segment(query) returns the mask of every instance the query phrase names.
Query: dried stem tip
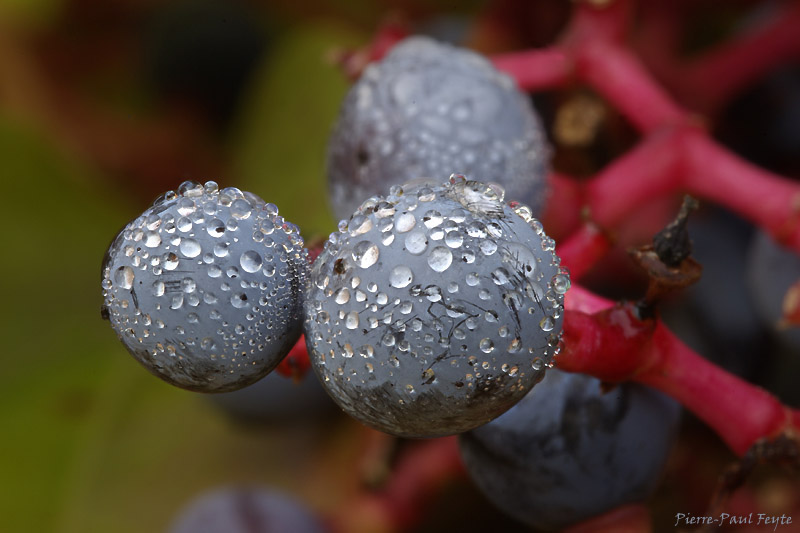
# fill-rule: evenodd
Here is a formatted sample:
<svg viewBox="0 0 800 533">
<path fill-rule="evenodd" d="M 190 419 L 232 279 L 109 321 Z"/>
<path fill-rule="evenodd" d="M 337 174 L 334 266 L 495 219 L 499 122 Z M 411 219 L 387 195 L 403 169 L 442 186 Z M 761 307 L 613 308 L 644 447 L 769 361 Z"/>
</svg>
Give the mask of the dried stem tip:
<svg viewBox="0 0 800 533">
<path fill-rule="evenodd" d="M 669 267 L 675 268 L 679 266 L 683 260 L 690 256 L 692 251 L 692 245 L 689 235 L 687 225 L 689 213 L 699 207 L 699 202 L 693 197 L 686 195 L 676 218 L 663 229 L 653 237 L 653 247 L 660 260 Z"/>
</svg>

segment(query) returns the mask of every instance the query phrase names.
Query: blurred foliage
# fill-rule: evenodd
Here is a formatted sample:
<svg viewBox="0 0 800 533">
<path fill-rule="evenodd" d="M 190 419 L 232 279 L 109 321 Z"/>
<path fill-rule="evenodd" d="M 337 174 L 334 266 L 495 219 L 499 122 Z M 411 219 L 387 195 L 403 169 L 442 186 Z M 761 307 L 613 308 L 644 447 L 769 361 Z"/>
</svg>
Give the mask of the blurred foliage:
<svg viewBox="0 0 800 533">
<path fill-rule="evenodd" d="M 0 22 L 3 21 L 9 22 L 16 26 L 32 27 L 32 28 L 45 26 L 55 18 L 63 7 L 64 0 L 0 0 Z"/>
<path fill-rule="evenodd" d="M 241 108 L 238 127 L 232 142 L 235 169 L 233 173 L 240 188 L 260 194 L 266 201 L 278 204 L 281 213 L 287 220 L 299 225 L 306 240 L 316 236 L 326 236 L 335 229 L 335 222 L 330 213 L 326 195 L 325 154 L 327 139 L 348 85 L 347 81 L 324 57 L 332 49 L 364 42 L 367 37 L 330 24 L 313 24 L 290 31 L 274 46 L 271 58 L 255 78 Z"/>
</svg>

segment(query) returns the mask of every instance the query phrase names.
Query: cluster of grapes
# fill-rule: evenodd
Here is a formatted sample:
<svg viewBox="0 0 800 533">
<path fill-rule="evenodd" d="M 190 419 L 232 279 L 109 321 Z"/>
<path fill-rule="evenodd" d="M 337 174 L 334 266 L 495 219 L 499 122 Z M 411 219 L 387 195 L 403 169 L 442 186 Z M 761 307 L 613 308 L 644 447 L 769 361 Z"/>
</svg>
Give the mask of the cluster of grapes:
<svg viewBox="0 0 800 533">
<path fill-rule="evenodd" d="M 330 142 L 328 161 L 331 204 L 341 222 L 312 264 L 297 227 L 281 218 L 276 206 L 237 188 L 189 182 L 164 195 L 120 232 L 108 250 L 103 265 L 103 312 L 130 353 L 152 373 L 179 387 L 200 392 L 228 392 L 254 384 L 276 368 L 303 333 L 313 370 L 327 392 L 346 413 L 375 429 L 401 437 L 434 437 L 458 434 L 463 461 L 476 485 L 505 513 L 539 530 L 560 529 L 628 503 L 643 501 L 655 490 L 676 432 L 679 404 L 644 385 L 624 384 L 604 393 L 600 380 L 551 368 L 559 351 L 569 276 L 538 219 L 548 197 L 547 170 L 550 153 L 540 124 L 527 96 L 480 55 L 415 36 L 396 45 L 383 61 L 369 65 L 349 93 Z M 228 493 L 218 494 L 216 520 L 241 520 L 241 506 L 252 508 L 246 515 L 257 521 L 285 514 L 292 530 L 315 531 L 321 526 L 301 513 L 279 511 L 272 495 Z M 174 530 L 195 531 L 208 519 L 188 517 Z"/>
</svg>

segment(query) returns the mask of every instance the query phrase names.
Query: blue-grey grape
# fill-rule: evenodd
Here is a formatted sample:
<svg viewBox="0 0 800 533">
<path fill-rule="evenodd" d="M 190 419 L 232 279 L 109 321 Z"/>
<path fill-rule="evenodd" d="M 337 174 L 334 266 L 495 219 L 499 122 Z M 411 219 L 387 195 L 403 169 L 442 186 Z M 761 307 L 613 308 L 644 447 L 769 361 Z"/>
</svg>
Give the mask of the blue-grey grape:
<svg viewBox="0 0 800 533">
<path fill-rule="evenodd" d="M 301 313 L 303 289 L 307 280 L 308 260 L 298 229 L 278 216 L 277 208 L 254 195 L 232 187 L 219 190 L 216 183 L 184 182 L 177 192 L 168 192 L 118 234 L 107 252 L 102 268 L 103 310 L 125 347 L 149 371 L 168 382 L 186 389 L 202 392 L 221 392 L 239 389 L 256 381 L 272 370 L 288 352 L 299 337 L 302 327 Z"/>
<path fill-rule="evenodd" d="M 748 284 L 751 296 L 755 303 L 755 307 L 761 322 L 777 335 L 782 343 L 800 348 L 800 328 L 795 327 L 782 330 L 779 327 L 783 314 L 782 305 L 788 289 L 800 280 L 800 257 L 797 253 L 778 244 L 765 231 L 759 230 L 754 237 L 750 247 L 747 268 Z"/>
<path fill-rule="evenodd" d="M 391 187 L 390 196 L 368 199 L 330 238 L 314 264 L 305 304 L 305 335 L 313 368 L 335 401 L 351 416 L 381 431 L 405 437 L 428 437 L 459 433 L 485 423 L 510 408 L 541 379 L 560 341 L 564 296 L 570 281 L 554 251 L 555 244 L 525 205 L 503 203 L 503 190 L 455 175 L 445 184 L 415 184 Z"/>
<path fill-rule="evenodd" d="M 369 66 L 347 95 L 328 145 L 327 167 L 331 205 L 337 218 L 348 218 L 363 199 L 375 194 L 387 194 L 390 186 L 421 177 L 435 178 L 456 172 L 479 177 L 484 181 L 498 183 L 507 190 L 509 197 L 529 205 L 537 217 L 544 201 L 549 151 L 541 124 L 526 95 L 520 92 L 511 78 L 495 69 L 487 59 L 471 51 L 440 43 L 429 38 L 416 36 L 408 38 L 395 46 L 383 60 Z"/>
<path fill-rule="evenodd" d="M 170 529 L 169 533 L 321 533 L 325 531 L 319 520 L 303 504 L 288 496 L 273 490 L 251 487 L 230 487 L 210 491 L 202 495 L 190 503 L 175 520 Z"/>
<path fill-rule="evenodd" d="M 569 374 L 551 368 L 542 382 L 508 412 L 489 423 L 459 437 L 461 453 L 470 477 L 489 500 L 505 513 L 536 529 L 549 531 L 561 529 L 624 504 L 646 500 L 656 488 L 673 442 L 679 415 L 679 407 L 674 401 L 651 389 L 637 384 L 622 384 L 603 395 L 598 379 L 579 374 Z"/>
<path fill-rule="evenodd" d="M 319 421 L 321 417 L 330 413 L 334 405 L 314 375 L 305 375 L 300 382 L 273 372 L 251 385 L 236 391 L 211 395 L 207 398 L 233 419 L 247 423 L 293 422 Z"/>
</svg>

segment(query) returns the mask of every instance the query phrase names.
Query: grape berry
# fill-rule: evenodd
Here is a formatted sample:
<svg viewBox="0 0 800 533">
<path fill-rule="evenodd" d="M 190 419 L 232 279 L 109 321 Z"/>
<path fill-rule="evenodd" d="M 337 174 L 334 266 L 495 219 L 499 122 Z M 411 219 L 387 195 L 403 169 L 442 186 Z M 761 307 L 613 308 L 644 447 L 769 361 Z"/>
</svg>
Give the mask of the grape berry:
<svg viewBox="0 0 800 533">
<path fill-rule="evenodd" d="M 420 177 L 435 178 L 456 172 L 499 184 L 507 191 L 509 197 L 529 205 L 538 217 L 546 195 L 546 177 L 549 152 L 541 123 L 526 95 L 518 90 L 513 80 L 497 70 L 483 57 L 473 52 L 437 42 L 428 38 L 415 36 L 398 43 L 382 61 L 369 65 L 347 94 L 329 142 L 327 165 L 330 202 L 336 217 L 347 219 L 363 199 L 376 194 L 386 195 L 391 184 L 403 183 Z"/>
<path fill-rule="evenodd" d="M 318 519 L 302 504 L 287 496 L 276 491 L 252 487 L 228 487 L 213 490 L 203 494 L 189 504 L 174 521 L 168 533 L 240 533 L 273 532 L 323 533 L 325 530 Z"/>
<path fill-rule="evenodd" d="M 313 368 L 334 399 L 348 414 L 381 431 L 405 437 L 428 437 L 460 433 L 489 421 L 519 401 L 542 377 L 559 345 L 564 295 L 570 283 L 567 274 L 560 269 L 553 243 L 525 205 L 503 203 L 503 191 L 456 175 L 443 185 L 423 184 L 392 187 L 389 196 L 370 199 L 332 235 L 312 268 L 310 289 L 305 302 L 305 333 Z"/>
<path fill-rule="evenodd" d="M 538 530 L 557 530 L 628 503 L 645 501 L 656 488 L 676 433 L 680 410 L 678 404 L 660 393 L 641 385 L 626 382 L 603 394 L 599 379 L 580 374 L 569 374 L 552 368 L 542 381 L 529 394 L 502 416 L 459 437 L 461 454 L 470 476 L 486 497 L 505 513 Z"/>
<path fill-rule="evenodd" d="M 302 296 L 308 269 L 307 254 L 297 228 L 278 216 L 277 208 L 254 195 L 234 188 L 219 190 L 216 183 L 184 182 L 177 193 L 169 191 L 117 235 L 106 254 L 102 270 L 103 312 L 130 353 L 153 374 L 179 387 L 200 392 L 223 392 L 235 390 L 253 383 L 271 371 L 289 351 L 300 336 Z"/>
</svg>

